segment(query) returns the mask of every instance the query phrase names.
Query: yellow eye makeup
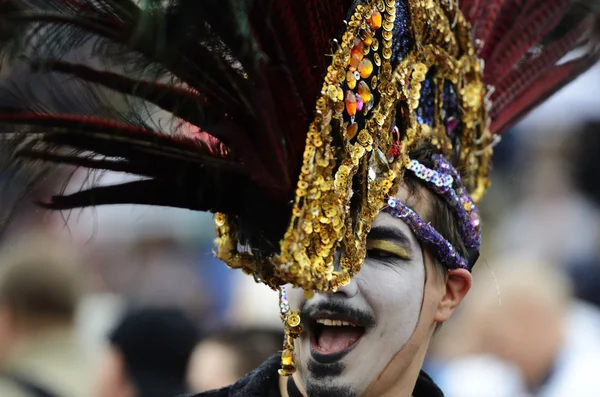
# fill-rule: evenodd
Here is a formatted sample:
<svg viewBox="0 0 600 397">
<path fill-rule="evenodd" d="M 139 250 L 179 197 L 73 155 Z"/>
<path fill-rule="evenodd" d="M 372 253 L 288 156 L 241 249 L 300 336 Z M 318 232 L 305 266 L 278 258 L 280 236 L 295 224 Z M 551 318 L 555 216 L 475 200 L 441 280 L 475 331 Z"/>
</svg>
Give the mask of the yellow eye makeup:
<svg viewBox="0 0 600 397">
<path fill-rule="evenodd" d="M 408 260 L 411 259 L 411 255 L 406 249 L 386 240 L 367 240 L 366 245 L 367 250 L 373 250 L 380 251 L 387 254 L 397 256 L 402 259 Z"/>
</svg>

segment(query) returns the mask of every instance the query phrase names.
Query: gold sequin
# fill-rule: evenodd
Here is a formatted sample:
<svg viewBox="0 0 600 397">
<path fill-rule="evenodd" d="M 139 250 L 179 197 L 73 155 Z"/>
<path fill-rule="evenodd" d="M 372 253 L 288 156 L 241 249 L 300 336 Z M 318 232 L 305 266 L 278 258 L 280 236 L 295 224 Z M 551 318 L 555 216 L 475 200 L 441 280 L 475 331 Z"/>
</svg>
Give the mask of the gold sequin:
<svg viewBox="0 0 600 397">
<path fill-rule="evenodd" d="M 367 84 L 366 85 L 365 81 L 360 81 L 358 84 L 358 93 L 361 97 L 364 102 L 367 103 L 371 101 L 372 97 L 371 91 Z"/>
<path fill-rule="evenodd" d="M 377 53 L 375 53 L 374 56 L 374 61 L 377 66 L 381 66 L 381 58 L 379 54 Z"/>
<path fill-rule="evenodd" d="M 379 48 L 379 42 L 377 38 L 374 38 L 371 45 L 371 49 L 374 51 L 377 51 Z"/>
<path fill-rule="evenodd" d="M 371 15 L 367 20 L 371 29 L 376 30 L 378 30 L 382 25 L 382 16 L 379 10 L 374 10 Z"/>
<path fill-rule="evenodd" d="M 350 71 L 348 71 L 346 75 L 346 81 L 348 86 L 351 90 L 355 89 L 355 88 L 357 84 L 357 80 L 355 75 L 354 72 Z"/>
</svg>

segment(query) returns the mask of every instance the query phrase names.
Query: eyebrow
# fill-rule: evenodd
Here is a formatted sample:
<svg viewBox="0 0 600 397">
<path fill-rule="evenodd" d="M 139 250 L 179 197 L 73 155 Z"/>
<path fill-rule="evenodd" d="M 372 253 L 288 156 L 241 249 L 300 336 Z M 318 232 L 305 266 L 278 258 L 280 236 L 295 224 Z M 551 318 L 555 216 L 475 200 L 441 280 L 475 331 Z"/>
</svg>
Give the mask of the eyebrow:
<svg viewBox="0 0 600 397">
<path fill-rule="evenodd" d="M 413 248 L 410 240 L 406 234 L 401 230 L 397 228 L 389 226 L 374 226 L 371 230 L 367 237 L 368 240 L 383 240 L 390 241 L 406 249 L 407 251 L 412 252 Z"/>
</svg>

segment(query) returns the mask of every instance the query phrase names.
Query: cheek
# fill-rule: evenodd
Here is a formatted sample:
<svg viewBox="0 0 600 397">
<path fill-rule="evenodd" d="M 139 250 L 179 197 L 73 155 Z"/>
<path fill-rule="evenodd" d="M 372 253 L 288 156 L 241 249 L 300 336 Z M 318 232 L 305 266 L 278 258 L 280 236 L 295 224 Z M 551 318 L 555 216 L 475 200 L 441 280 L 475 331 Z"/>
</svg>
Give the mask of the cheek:
<svg viewBox="0 0 600 397">
<path fill-rule="evenodd" d="M 442 298 L 441 289 L 440 285 L 437 284 L 441 281 L 434 279 L 426 281 L 428 282 L 424 290 L 423 305 L 421 316 L 421 322 L 428 325 L 434 322 L 436 316 L 438 312 L 439 305 Z"/>
<path fill-rule="evenodd" d="M 366 267 L 362 279 L 363 292 L 383 322 L 392 322 L 394 326 L 408 326 L 414 328 L 419 317 L 423 300 L 425 273 L 422 262 L 417 261 L 410 263 L 403 262 L 393 267 L 388 267 L 375 264 Z"/>
</svg>

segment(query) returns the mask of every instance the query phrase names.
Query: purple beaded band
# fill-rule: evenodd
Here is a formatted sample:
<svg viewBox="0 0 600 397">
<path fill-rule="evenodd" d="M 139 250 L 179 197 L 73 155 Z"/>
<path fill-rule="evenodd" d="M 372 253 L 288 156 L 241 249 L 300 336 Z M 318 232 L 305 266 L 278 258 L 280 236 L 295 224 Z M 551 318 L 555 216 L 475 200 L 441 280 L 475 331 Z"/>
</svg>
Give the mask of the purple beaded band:
<svg viewBox="0 0 600 397">
<path fill-rule="evenodd" d="M 429 169 L 415 160 L 411 160 L 409 168 L 417 177 L 427 182 L 430 188 L 444 198 L 453 209 L 459 220 L 460 226 L 460 232 L 464 245 L 468 248 L 479 251 L 481 243 L 481 237 L 480 218 L 476 207 L 474 203 L 462 183 L 460 176 L 453 166 L 440 154 L 434 154 L 432 158 L 435 164 L 435 169 Z"/>
<path fill-rule="evenodd" d="M 462 268 L 470 270 L 473 266 L 479 255 L 481 240 L 480 218 L 475 205 L 462 183 L 460 176 L 453 166 L 441 154 L 435 154 L 431 157 L 435 165 L 435 169 L 431 169 L 415 160 L 411 160 L 407 170 L 411 171 L 419 178 L 425 181 L 430 189 L 444 198 L 454 211 L 459 221 L 460 232 L 463 243 L 468 251 L 468 257 L 464 258 L 457 252 L 456 248 L 428 223 L 423 221 L 417 214 L 398 199 L 393 197 L 388 200 L 388 206 L 385 210 L 395 217 L 403 220 L 411 229 L 420 241 L 427 243 L 435 247 L 436 255 L 445 266 L 451 269 Z"/>
<path fill-rule="evenodd" d="M 464 268 L 470 271 L 470 267 L 466 260 L 458 253 L 451 243 L 446 240 L 439 232 L 428 223 L 423 221 L 415 212 L 400 201 L 399 199 L 393 197 L 388 199 L 388 207 L 384 210 L 393 216 L 402 220 L 409 226 L 418 239 L 422 242 L 428 243 L 435 247 L 437 257 L 444 265 L 450 269 Z"/>
<path fill-rule="evenodd" d="M 285 285 L 284 285 L 280 287 L 279 294 L 280 314 L 282 319 L 285 318 L 286 314 L 288 313 L 290 309 Z"/>
</svg>

